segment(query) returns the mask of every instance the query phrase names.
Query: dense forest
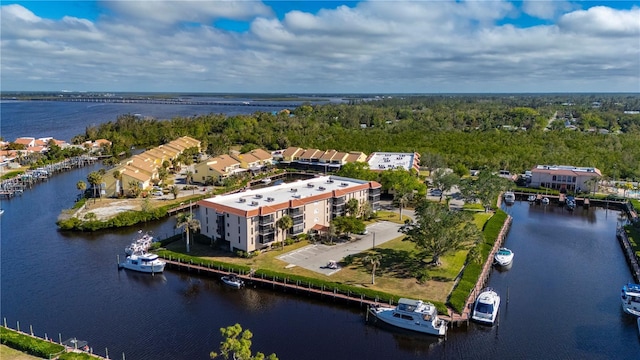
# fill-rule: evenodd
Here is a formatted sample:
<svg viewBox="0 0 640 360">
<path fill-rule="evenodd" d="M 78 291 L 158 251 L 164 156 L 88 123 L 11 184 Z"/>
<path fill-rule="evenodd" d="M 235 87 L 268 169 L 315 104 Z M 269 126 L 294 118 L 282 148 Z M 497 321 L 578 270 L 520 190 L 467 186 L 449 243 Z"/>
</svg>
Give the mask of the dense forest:
<svg viewBox="0 0 640 360">
<path fill-rule="evenodd" d="M 441 158 L 451 167 L 506 169 L 517 174 L 538 164 L 550 164 L 598 167 L 608 179 L 639 179 L 640 172 L 640 94 L 577 95 L 555 95 L 506 95 L 392 96 L 375 99 L 351 99 L 343 104 L 304 105 L 275 114 L 259 112 L 249 115 L 235 115 L 213 114 L 174 118 L 169 120 L 141 118 L 129 114 L 120 116 L 114 121 L 85 129 L 85 133 L 74 138 L 75 143 L 103 138 L 113 141 L 112 154 L 127 153 L 131 147 L 150 147 L 163 144 L 185 134 L 202 141 L 207 153 L 214 155 L 228 153 L 231 147 L 240 147 L 243 152 L 259 147 L 271 150 L 283 149 L 290 146 L 371 153 L 377 151 L 419 152 L 424 159 Z"/>
</svg>

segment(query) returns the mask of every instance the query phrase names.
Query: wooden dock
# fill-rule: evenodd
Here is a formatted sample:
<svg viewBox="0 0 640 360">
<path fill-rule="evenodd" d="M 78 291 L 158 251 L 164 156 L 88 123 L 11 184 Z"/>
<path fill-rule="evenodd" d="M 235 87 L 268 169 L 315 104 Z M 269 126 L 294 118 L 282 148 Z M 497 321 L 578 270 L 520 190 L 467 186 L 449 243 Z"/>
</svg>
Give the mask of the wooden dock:
<svg viewBox="0 0 640 360">
<path fill-rule="evenodd" d="M 286 278 L 273 277 L 252 271 L 244 272 L 235 272 L 229 267 L 219 266 L 215 267 L 208 264 L 191 262 L 187 263 L 164 257 L 167 267 L 182 271 L 193 272 L 204 275 L 219 277 L 234 273 L 249 286 L 267 288 L 324 299 L 328 299 L 362 307 L 367 307 L 372 305 L 385 306 L 394 306 L 393 301 L 383 302 L 377 298 L 370 298 L 364 295 L 340 289 L 316 285 Z M 451 327 L 468 323 L 471 316 L 471 310 L 476 298 L 487 283 L 492 267 L 494 255 L 504 242 L 512 221 L 512 217 L 508 216 L 496 240 L 474 288 L 469 295 L 462 313 L 455 313 L 451 308 L 446 315 L 439 315 L 442 319 L 448 321 Z"/>
<path fill-rule="evenodd" d="M 288 278 L 270 277 L 263 274 L 259 274 L 250 271 L 248 272 L 233 272 L 249 286 L 266 288 L 310 296 L 313 296 L 334 301 L 341 301 L 349 304 L 368 307 L 370 305 L 393 306 L 393 302 L 385 303 L 376 298 L 368 298 L 363 295 L 344 291 L 340 289 L 314 285 L 298 281 L 289 280 Z M 195 272 L 199 274 L 217 277 L 227 275 L 232 272 L 230 268 L 206 266 L 202 264 L 190 263 L 186 263 L 170 259 L 163 258 L 168 268 L 174 268 L 182 271 Z"/>
</svg>

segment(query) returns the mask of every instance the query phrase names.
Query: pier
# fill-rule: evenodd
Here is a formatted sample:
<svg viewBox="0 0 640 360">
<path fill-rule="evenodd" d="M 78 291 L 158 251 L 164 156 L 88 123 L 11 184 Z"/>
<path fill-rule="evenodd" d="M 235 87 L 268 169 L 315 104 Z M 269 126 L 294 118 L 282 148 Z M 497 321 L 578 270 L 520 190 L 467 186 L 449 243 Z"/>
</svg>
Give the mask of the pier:
<svg viewBox="0 0 640 360">
<path fill-rule="evenodd" d="M 232 272 L 239 278 L 249 285 L 255 287 L 269 288 L 274 290 L 278 290 L 322 298 L 330 299 L 336 301 L 341 301 L 353 305 L 363 306 L 376 305 L 386 305 L 376 298 L 369 298 L 363 295 L 341 290 L 336 287 L 332 288 L 303 282 L 290 280 L 286 277 L 280 278 L 257 273 L 253 271 L 236 273 L 232 271 L 231 268 L 225 269 L 224 266 L 213 267 L 195 263 L 186 263 L 171 259 L 163 258 L 168 268 L 173 268 L 182 271 L 194 272 L 215 277 L 227 275 Z M 387 305 L 394 305 L 391 301 Z"/>
<path fill-rule="evenodd" d="M 303 101 L 299 103 L 283 103 L 276 101 L 271 102 L 269 101 L 210 101 L 175 98 L 159 99 L 161 98 L 149 98 L 99 97 L 88 97 L 68 97 L 54 98 L 50 97 L 34 98 L 28 99 L 31 101 L 46 101 L 69 102 L 104 103 L 117 103 L 140 104 L 180 105 L 198 105 L 221 106 L 263 107 L 288 108 L 297 108 Z"/>
<path fill-rule="evenodd" d="M 93 164 L 97 161 L 96 157 L 85 155 L 70 158 L 60 162 L 51 164 L 35 169 L 26 170 L 25 172 L 12 178 L 3 180 L 0 184 L 0 197 L 8 199 L 23 194 L 25 190 L 32 188 L 35 184 L 46 181 L 54 174 Z"/>
</svg>

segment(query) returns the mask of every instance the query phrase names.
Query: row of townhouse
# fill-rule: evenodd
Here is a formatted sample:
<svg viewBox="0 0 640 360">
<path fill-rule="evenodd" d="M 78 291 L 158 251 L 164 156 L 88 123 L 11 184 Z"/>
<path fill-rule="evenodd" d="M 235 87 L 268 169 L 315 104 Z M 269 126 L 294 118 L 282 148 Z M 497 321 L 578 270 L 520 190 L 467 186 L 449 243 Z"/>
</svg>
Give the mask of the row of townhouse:
<svg viewBox="0 0 640 360">
<path fill-rule="evenodd" d="M 259 189 L 205 199 L 198 202 L 197 215 L 201 222 L 201 233 L 216 241 L 228 242 L 230 251 L 240 251 L 251 252 L 269 247 L 282 241 L 289 235 L 296 235 L 311 232 L 327 232 L 332 218 L 345 215 L 347 201 L 357 199 L 359 204 L 370 203 L 374 210 L 379 210 L 380 193 L 381 185 L 376 182 L 333 176 L 322 176 L 311 179 Z M 286 233 L 277 227 L 277 223 L 285 214 L 293 219 L 293 227 Z"/>
<path fill-rule="evenodd" d="M 416 153 L 382 152 L 375 152 L 367 156 L 365 153 L 353 151 L 349 152 L 342 152 L 334 150 L 304 149 L 297 147 L 290 147 L 281 152 L 274 152 L 274 158 L 279 161 L 288 164 L 293 167 L 309 168 L 321 171 L 338 171 L 345 163 L 364 162 L 368 163 L 370 171 L 381 171 L 399 169 L 403 169 L 408 171 L 412 169 L 419 171 L 420 154 Z"/>
<path fill-rule="evenodd" d="M 279 161 L 291 165 L 300 165 L 306 168 L 311 167 L 317 167 L 317 170 L 337 171 L 343 165 L 347 163 L 358 162 L 365 162 L 368 156 L 361 152 L 342 152 L 334 150 L 305 149 L 298 147 L 290 147 L 282 151 L 274 152 L 274 158 Z"/>
<path fill-rule="evenodd" d="M 242 154 L 223 155 L 214 157 L 195 165 L 193 177 L 194 181 L 205 184 L 212 183 L 216 183 L 232 175 L 248 171 L 257 172 L 262 170 L 267 166 L 272 165 L 274 161 L 273 156 L 267 151 L 258 148 Z"/>
<path fill-rule="evenodd" d="M 126 192 L 136 186 L 142 189 L 149 189 L 152 185 L 154 179 L 158 179 L 158 171 L 162 166 L 165 161 L 171 161 L 175 159 L 187 149 L 195 147 L 200 151 L 200 141 L 187 136 L 183 136 L 170 142 L 148 150 L 125 160 L 115 167 L 107 171 L 103 177 L 102 190 L 104 195 L 109 196 L 116 196 Z"/>
</svg>

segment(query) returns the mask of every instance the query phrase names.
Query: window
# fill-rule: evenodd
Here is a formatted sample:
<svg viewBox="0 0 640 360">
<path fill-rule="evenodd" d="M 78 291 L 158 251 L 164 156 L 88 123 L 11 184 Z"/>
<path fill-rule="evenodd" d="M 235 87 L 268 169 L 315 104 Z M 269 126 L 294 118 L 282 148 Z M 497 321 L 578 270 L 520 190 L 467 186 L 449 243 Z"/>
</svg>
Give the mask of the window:
<svg viewBox="0 0 640 360">
<path fill-rule="evenodd" d="M 553 175 L 552 177 L 552 181 L 556 181 L 556 175 Z"/>
</svg>

